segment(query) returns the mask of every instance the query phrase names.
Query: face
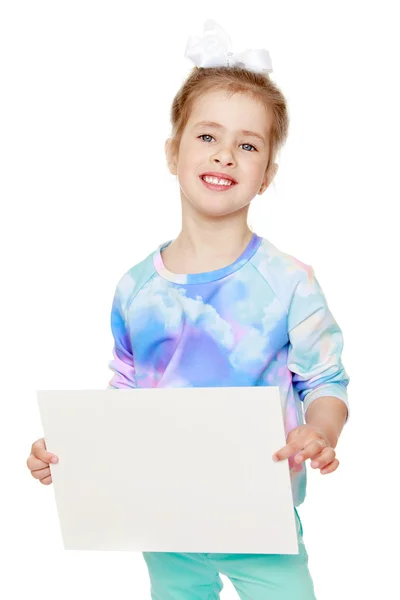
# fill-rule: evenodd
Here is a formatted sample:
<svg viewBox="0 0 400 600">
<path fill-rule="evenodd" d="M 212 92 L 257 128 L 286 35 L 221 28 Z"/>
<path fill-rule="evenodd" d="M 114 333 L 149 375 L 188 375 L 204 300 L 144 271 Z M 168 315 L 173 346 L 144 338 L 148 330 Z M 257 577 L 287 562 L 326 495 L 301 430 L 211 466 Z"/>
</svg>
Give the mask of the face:
<svg viewBox="0 0 400 600">
<path fill-rule="evenodd" d="M 169 139 L 166 143 L 166 153 L 170 172 L 178 176 L 180 186 L 182 203 L 189 205 L 198 212 L 211 216 L 224 216 L 240 210 L 247 210 L 250 203 L 255 196 L 264 192 L 274 177 L 279 166 L 274 162 L 266 172 L 269 155 L 269 132 L 271 124 L 271 116 L 265 107 L 246 94 L 237 93 L 229 97 L 225 91 L 213 91 L 205 94 L 195 101 L 190 117 L 183 132 L 178 154 L 173 155 Z M 203 181 L 202 176 L 209 172 L 221 173 L 220 178 L 231 177 L 236 183 L 216 189 L 211 187 Z M 210 123 L 205 125 L 200 122 Z"/>
</svg>

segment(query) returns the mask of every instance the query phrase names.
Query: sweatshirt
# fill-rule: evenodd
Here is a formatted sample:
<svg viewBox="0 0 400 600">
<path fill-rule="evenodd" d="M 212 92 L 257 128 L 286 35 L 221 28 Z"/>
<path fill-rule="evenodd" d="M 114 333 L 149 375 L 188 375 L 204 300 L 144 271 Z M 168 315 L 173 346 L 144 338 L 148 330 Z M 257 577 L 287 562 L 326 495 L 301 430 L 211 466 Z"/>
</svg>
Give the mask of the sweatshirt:
<svg viewBox="0 0 400 600">
<path fill-rule="evenodd" d="M 329 308 L 326 299 L 312 267 L 283 252 L 266 239 L 254 233 L 247 247 L 236 261 L 224 268 L 196 274 L 174 274 L 163 263 L 162 252 L 172 241 L 162 244 L 142 261 L 129 269 L 119 280 L 115 290 L 111 311 L 111 328 L 114 340 L 113 357 L 108 366 L 113 373 L 107 389 L 164 387 L 279 386 L 285 434 L 305 422 L 305 413 L 312 402 L 321 396 L 336 396 L 348 406 L 347 389 L 349 378 L 342 363 L 343 335 Z M 289 457 L 290 476 L 294 507 L 304 502 L 306 491 L 306 463 L 297 464 Z"/>
</svg>

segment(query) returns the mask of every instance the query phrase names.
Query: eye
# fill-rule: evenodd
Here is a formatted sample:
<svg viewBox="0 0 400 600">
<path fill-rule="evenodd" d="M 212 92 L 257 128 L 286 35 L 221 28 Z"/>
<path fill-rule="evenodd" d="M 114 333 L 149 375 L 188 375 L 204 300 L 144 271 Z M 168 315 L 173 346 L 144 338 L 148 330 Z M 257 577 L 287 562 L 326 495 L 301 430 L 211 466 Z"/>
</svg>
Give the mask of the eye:
<svg viewBox="0 0 400 600">
<path fill-rule="evenodd" d="M 254 151 L 258 151 L 257 150 L 253 145 L 249 144 L 242 144 L 242 146 L 248 146 L 254 149 Z"/>
<path fill-rule="evenodd" d="M 215 139 L 213 138 L 212 137 L 212 136 L 208 134 L 203 134 L 199 136 L 199 138 L 203 138 L 206 137 L 210 138 Z M 202 140 L 205 141 L 207 140 Z"/>
</svg>

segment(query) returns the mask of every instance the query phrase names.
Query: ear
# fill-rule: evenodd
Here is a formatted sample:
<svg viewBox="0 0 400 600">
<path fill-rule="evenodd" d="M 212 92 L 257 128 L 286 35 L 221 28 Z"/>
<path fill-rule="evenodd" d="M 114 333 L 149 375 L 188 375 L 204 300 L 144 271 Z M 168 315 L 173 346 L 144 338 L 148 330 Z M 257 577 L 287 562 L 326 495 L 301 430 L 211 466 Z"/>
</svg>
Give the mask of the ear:
<svg viewBox="0 0 400 600">
<path fill-rule="evenodd" d="M 177 167 L 176 154 L 173 149 L 173 146 L 171 138 L 168 138 L 165 143 L 165 151 L 168 167 L 172 175 L 177 175 Z"/>
<path fill-rule="evenodd" d="M 271 163 L 271 164 L 268 170 L 266 170 L 258 195 L 260 195 L 264 193 L 267 188 L 273 180 L 278 170 L 279 166 L 277 163 Z"/>
</svg>

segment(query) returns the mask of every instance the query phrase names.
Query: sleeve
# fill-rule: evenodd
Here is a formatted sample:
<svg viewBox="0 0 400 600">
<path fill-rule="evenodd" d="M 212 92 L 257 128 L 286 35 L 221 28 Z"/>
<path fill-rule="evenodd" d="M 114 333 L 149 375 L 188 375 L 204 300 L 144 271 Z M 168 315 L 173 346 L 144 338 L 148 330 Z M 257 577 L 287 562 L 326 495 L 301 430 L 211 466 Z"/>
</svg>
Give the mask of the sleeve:
<svg viewBox="0 0 400 600">
<path fill-rule="evenodd" d="M 124 313 L 121 290 L 118 284 L 114 295 L 111 312 L 111 328 L 114 340 L 113 354 L 114 358 L 109 363 L 109 369 L 115 373 L 109 383 L 107 389 L 132 388 L 136 387 L 134 361 L 130 337 Z"/>
<path fill-rule="evenodd" d="M 346 423 L 349 417 L 349 407 L 347 389 L 350 379 L 343 366 L 341 356 L 343 348 L 343 339 L 342 332 L 330 311 L 323 292 L 311 266 L 306 265 L 306 269 L 301 274 L 293 293 L 288 311 L 288 332 L 289 338 L 288 367 L 293 373 L 292 383 L 303 402 L 304 414 L 312 401 L 323 396 L 333 396 L 339 398 L 346 404 L 348 412 Z"/>
</svg>

